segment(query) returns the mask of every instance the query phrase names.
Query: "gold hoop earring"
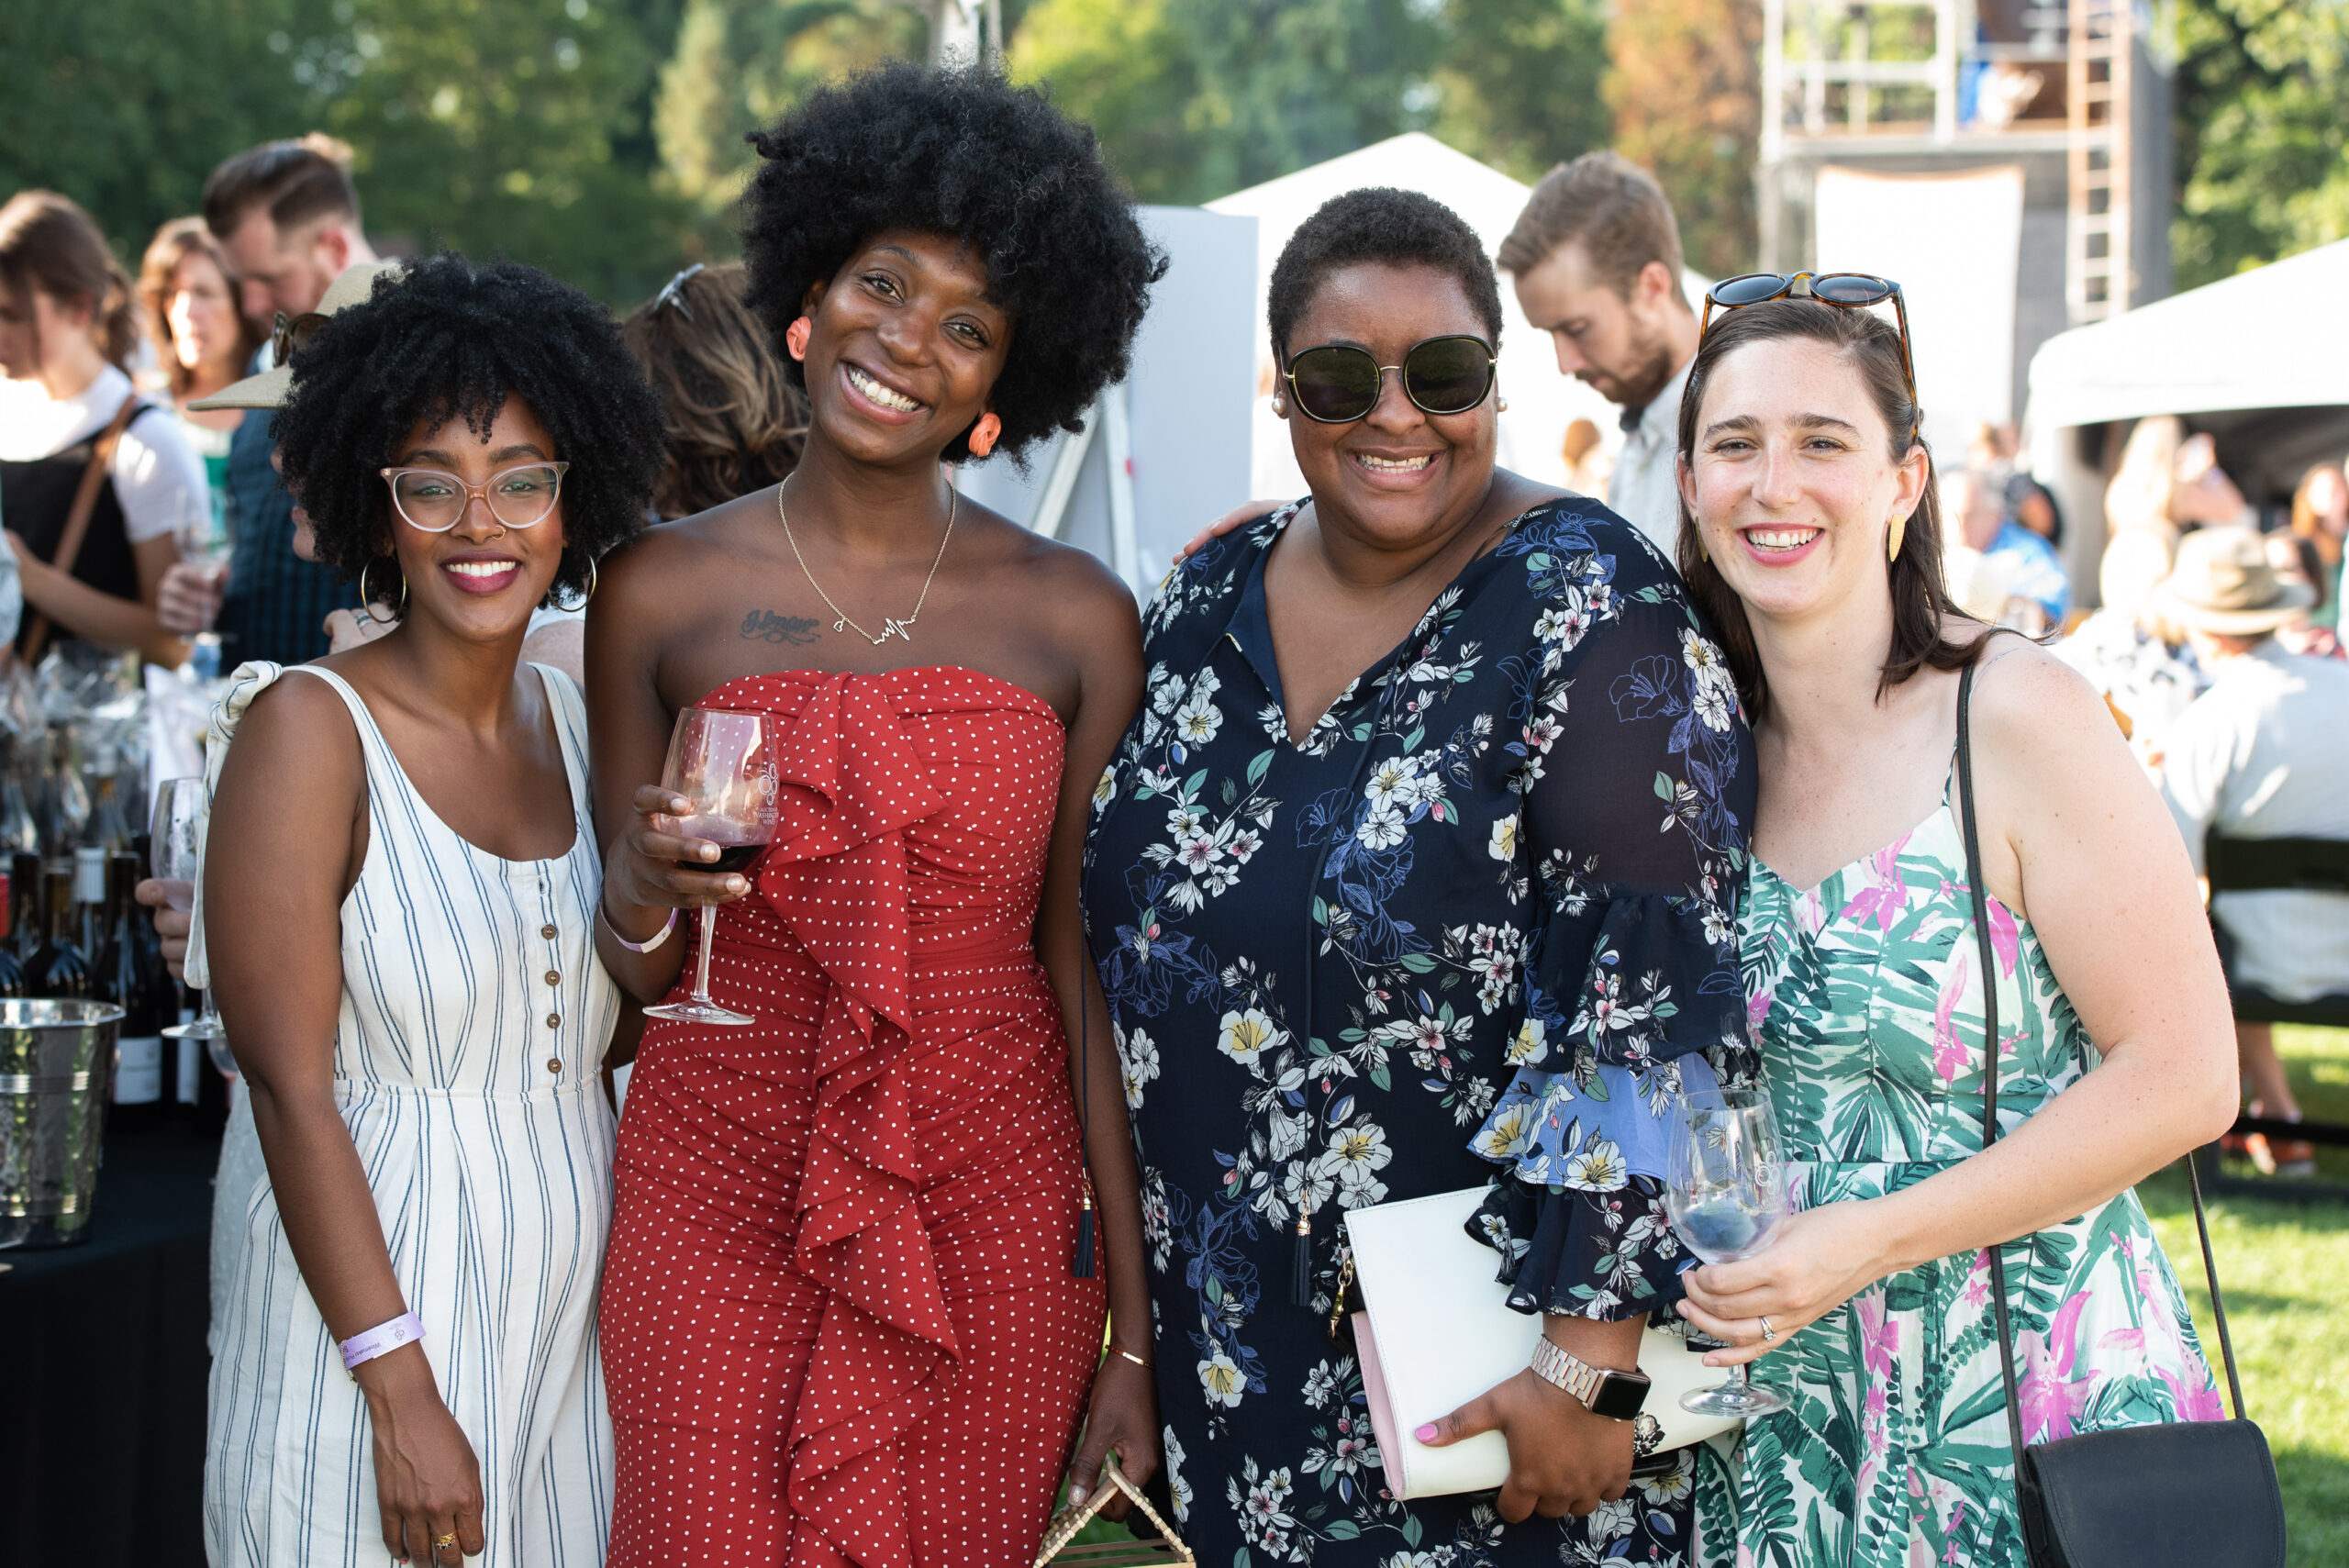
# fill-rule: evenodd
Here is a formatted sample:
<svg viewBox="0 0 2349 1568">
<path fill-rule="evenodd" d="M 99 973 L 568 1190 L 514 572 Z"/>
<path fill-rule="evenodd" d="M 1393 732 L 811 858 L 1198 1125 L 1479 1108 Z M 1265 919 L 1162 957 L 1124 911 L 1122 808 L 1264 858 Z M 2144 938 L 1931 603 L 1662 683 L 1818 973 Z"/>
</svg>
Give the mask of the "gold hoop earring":
<svg viewBox="0 0 2349 1568">
<path fill-rule="evenodd" d="M 598 584 L 598 573 L 596 561 L 590 557 L 590 583 L 575 604 L 564 604 L 551 592 L 547 600 L 553 608 L 565 613 L 576 613 L 584 609 L 593 597 Z"/>
<path fill-rule="evenodd" d="M 362 598 L 362 613 L 377 625 L 395 625 L 405 617 L 408 600 L 408 584 L 404 573 L 401 577 L 401 594 L 399 605 L 389 618 L 374 615 L 373 606 L 376 601 L 368 587 L 368 575 L 373 565 L 387 557 L 374 557 L 363 565 L 358 584 Z"/>
<path fill-rule="evenodd" d="M 1892 522 L 1888 530 L 1887 556 L 1888 564 L 1897 562 L 1905 538 L 1906 517 L 1896 517 Z"/>
</svg>

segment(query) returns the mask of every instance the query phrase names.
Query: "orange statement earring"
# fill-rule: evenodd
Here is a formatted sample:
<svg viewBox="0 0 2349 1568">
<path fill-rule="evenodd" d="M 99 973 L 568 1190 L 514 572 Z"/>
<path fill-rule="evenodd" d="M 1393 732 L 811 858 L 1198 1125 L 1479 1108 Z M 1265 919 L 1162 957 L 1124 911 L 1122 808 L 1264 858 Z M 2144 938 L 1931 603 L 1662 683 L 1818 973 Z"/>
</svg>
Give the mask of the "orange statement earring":
<svg viewBox="0 0 2349 1568">
<path fill-rule="evenodd" d="M 805 361 L 813 327 L 810 318 L 804 315 L 791 323 L 785 335 L 785 345 L 794 361 Z"/>
<path fill-rule="evenodd" d="M 969 450 L 974 458 L 985 458 L 991 452 L 1000 436 L 1001 422 L 996 415 L 989 411 L 978 420 L 968 439 Z"/>
</svg>

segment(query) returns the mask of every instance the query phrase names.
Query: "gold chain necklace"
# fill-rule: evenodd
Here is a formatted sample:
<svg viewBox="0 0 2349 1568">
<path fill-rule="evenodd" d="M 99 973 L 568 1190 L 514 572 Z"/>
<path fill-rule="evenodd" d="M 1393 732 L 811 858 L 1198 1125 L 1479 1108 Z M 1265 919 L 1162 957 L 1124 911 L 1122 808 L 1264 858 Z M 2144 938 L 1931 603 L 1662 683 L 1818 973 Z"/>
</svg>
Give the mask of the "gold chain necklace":
<svg viewBox="0 0 2349 1568">
<path fill-rule="evenodd" d="M 885 618 L 885 630 L 877 637 L 852 620 L 832 600 L 808 569 L 794 536 L 784 507 L 780 486 L 777 493 L 778 513 L 795 558 L 810 584 L 836 617 L 831 627 L 835 631 L 852 630 L 877 647 L 893 636 L 910 643 L 910 629 L 917 620 L 952 537 L 959 505 L 959 492 L 950 485 L 950 513 L 943 537 L 911 614 L 902 619 Z"/>
</svg>

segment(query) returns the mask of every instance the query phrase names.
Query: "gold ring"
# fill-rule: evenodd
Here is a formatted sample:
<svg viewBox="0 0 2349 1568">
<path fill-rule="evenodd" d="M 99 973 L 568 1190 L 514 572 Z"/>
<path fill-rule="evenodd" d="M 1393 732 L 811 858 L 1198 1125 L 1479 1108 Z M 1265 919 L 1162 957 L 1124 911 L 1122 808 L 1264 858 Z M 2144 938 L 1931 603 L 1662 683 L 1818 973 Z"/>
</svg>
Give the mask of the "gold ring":
<svg viewBox="0 0 2349 1568">
<path fill-rule="evenodd" d="M 436 1551 L 444 1550 L 456 1544 L 458 1538 L 454 1531 L 445 1535 L 432 1538 L 430 1544 Z"/>
</svg>

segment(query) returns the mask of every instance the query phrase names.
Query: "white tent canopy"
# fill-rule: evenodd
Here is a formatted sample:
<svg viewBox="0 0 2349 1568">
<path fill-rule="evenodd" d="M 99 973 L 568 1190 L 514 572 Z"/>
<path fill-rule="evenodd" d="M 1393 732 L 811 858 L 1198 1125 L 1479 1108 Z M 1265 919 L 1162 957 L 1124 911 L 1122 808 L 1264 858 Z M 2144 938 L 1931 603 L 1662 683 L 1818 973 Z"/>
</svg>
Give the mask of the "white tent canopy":
<svg viewBox="0 0 2349 1568">
<path fill-rule="evenodd" d="M 1421 192 L 1449 206 L 1476 232 L 1489 256 L 1495 253 L 1531 195 L 1531 188 L 1421 132 L 1398 136 L 1206 204 L 1210 211 L 1257 218 L 1256 343 L 1269 359 L 1265 306 L 1272 269 L 1295 229 L 1323 203 L 1346 192 L 1368 186 L 1388 186 Z M 1499 417 L 1499 463 L 1543 483 L 1561 484 L 1565 476 L 1561 448 L 1566 427 L 1575 417 L 1592 419 L 1610 451 L 1620 445 L 1617 409 L 1592 388 L 1560 374 L 1552 343 L 1526 321 L 1505 279 L 1501 287 L 1503 324 L 1498 376 L 1509 408 Z M 1253 470 L 1257 495 L 1300 495 L 1304 487 L 1290 457 L 1285 425 L 1266 416 L 1257 420 Z M 1705 282 L 1688 272 L 1692 304 L 1701 298 Z"/>
<path fill-rule="evenodd" d="M 2340 241 L 2133 310 L 2109 320 L 2060 334 L 2044 343 L 2031 362 L 2029 420 L 2035 431 L 2169 414 L 2189 415 L 2243 409 L 2349 405 L 2349 241 Z"/>
</svg>

